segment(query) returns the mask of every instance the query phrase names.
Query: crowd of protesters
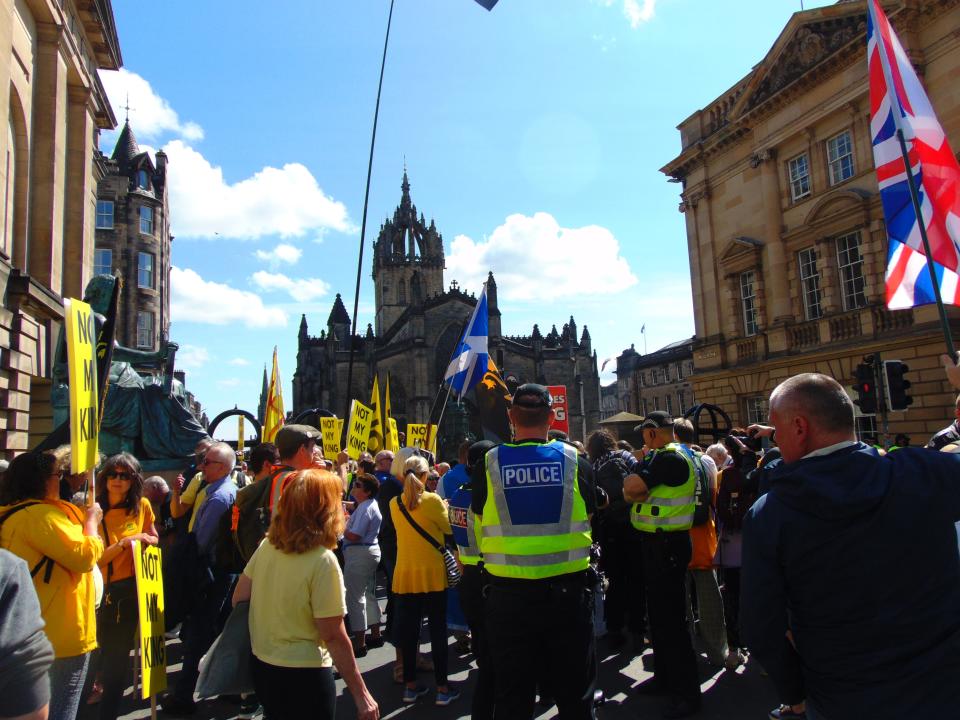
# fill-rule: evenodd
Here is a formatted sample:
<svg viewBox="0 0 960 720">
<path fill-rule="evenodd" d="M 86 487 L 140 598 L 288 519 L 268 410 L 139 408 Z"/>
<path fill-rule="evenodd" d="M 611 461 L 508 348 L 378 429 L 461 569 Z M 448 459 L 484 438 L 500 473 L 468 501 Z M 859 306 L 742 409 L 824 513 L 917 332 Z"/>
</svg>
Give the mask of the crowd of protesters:
<svg viewBox="0 0 960 720">
<path fill-rule="evenodd" d="M 388 641 L 395 649 L 393 676 L 403 703 L 451 704 L 461 692 L 448 678 L 448 638 L 451 633 L 471 649 L 478 667 L 470 711 L 477 720 L 532 718 L 535 698 L 557 704 L 560 718 L 595 718 L 597 651 L 593 604 L 602 602 L 605 651 L 633 657 L 653 647 L 654 674 L 636 692 L 664 697 L 663 717 L 695 716 L 702 705 L 698 662 L 726 672 L 756 661 L 781 700 L 769 718 L 950 716 L 954 683 L 960 676 L 960 492 L 960 433 L 957 419 L 920 449 L 903 437 L 888 451 L 857 441 L 852 404 L 840 384 L 824 375 L 802 374 L 783 382 L 771 395 L 770 424 L 735 428 L 702 444 L 691 422 L 654 411 L 635 429 L 644 444 L 635 449 L 606 430 L 595 430 L 582 445 L 548 432 L 552 401 L 541 385 L 520 386 L 509 414 L 518 438 L 502 446 L 465 439 L 449 466 L 419 447 L 324 459 L 318 429 L 294 423 L 241 457 L 226 443 L 204 440 L 187 470 L 174 480 L 144 476 L 136 457 L 123 453 L 101 460 L 94 497 L 88 497 L 84 477 L 69 476 L 64 450 L 27 453 L 14 458 L 0 480 L 0 608 L 0 717 L 74 719 L 82 703 L 97 704 L 99 718 L 116 718 L 130 677 L 137 619 L 133 543 L 162 545 L 169 636 L 182 642 L 182 668 L 160 707 L 170 716 L 192 715 L 200 661 L 235 606 L 248 602 L 253 688 L 241 696 L 240 719 L 263 711 L 266 718 L 334 718 L 334 669 L 343 678 L 361 719 L 376 719 L 380 711 L 355 661 Z M 508 466 L 518 458 L 561 467 L 555 486 L 565 488 L 558 520 L 542 514 L 550 486 L 511 494 Z M 418 652 L 426 620 L 431 654 Z M 433 690 L 418 682 L 418 672 L 433 672 Z M 458 573 L 444 560 L 447 548 L 457 556 Z M 388 604 L 382 612 L 376 588 L 383 586 Z"/>
</svg>

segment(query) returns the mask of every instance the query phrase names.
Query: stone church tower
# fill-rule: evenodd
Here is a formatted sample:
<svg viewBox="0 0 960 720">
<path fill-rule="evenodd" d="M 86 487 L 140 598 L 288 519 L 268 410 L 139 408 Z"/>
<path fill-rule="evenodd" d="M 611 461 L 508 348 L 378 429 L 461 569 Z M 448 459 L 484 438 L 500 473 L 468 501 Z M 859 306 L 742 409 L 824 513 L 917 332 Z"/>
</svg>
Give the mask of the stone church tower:
<svg viewBox="0 0 960 720">
<path fill-rule="evenodd" d="M 443 271 L 445 266 L 442 237 L 437 230 L 434 220 L 427 227 L 423 214 L 417 215 L 417 209 L 411 200 L 409 180 L 405 169 L 401 186 L 402 193 L 400 205 L 395 209 L 392 219 L 388 219 L 382 224 L 378 239 L 374 244 L 374 257 L 373 278 L 375 282 L 376 304 L 375 329 L 377 335 L 381 335 L 397 321 L 410 304 L 421 303 L 423 299 L 443 292 Z"/>
</svg>

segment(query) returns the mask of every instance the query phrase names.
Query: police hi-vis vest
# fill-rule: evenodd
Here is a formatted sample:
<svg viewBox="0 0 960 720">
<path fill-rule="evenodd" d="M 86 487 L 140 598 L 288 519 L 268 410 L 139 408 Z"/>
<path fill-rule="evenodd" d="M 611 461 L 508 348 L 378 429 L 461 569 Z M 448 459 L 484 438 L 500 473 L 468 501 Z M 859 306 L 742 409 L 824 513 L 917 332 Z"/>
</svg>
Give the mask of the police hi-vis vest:
<svg viewBox="0 0 960 720">
<path fill-rule="evenodd" d="M 654 453 L 674 452 L 685 460 L 688 468 L 688 478 L 683 485 L 675 487 L 657 485 L 652 489 L 647 502 L 634 504 L 630 515 L 631 523 L 635 529 L 646 532 L 655 532 L 686 531 L 692 527 L 695 509 L 696 475 L 694 466 L 690 458 L 677 443 L 670 443 Z"/>
<path fill-rule="evenodd" d="M 591 532 L 585 502 L 578 489 L 577 450 L 563 442 L 505 444 L 491 449 L 486 455 L 487 494 L 482 514 L 480 548 L 486 570 L 493 576 L 527 579 L 542 579 L 586 570 L 589 562 Z"/>
<path fill-rule="evenodd" d="M 457 547 L 460 561 L 465 565 L 477 565 L 482 559 L 479 549 L 479 529 L 476 522 L 476 517 L 471 508 L 472 492 L 469 484 L 465 484 L 457 490 L 449 500 L 448 515 Z"/>
</svg>

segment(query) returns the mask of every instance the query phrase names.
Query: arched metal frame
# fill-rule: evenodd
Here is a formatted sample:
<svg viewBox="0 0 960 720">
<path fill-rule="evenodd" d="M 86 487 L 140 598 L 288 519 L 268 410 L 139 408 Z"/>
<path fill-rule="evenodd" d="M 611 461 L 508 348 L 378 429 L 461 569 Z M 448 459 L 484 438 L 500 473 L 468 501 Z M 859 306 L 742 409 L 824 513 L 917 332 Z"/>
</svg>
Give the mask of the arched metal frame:
<svg viewBox="0 0 960 720">
<path fill-rule="evenodd" d="M 691 408 L 684 414 L 684 418 L 691 420 L 698 444 L 703 445 L 700 441 L 701 434 L 708 435 L 713 438 L 712 442 L 718 442 L 724 437 L 728 435 L 733 426 L 729 415 L 720 407 L 707 403 L 700 403 Z M 710 420 L 709 425 L 701 425 L 700 417 L 705 411 Z M 723 420 L 725 427 L 720 426 L 719 419 Z"/>
<path fill-rule="evenodd" d="M 208 434 L 212 439 L 217 428 L 222 421 L 229 417 L 236 416 L 242 416 L 251 423 L 256 432 L 256 438 L 254 442 L 248 443 L 245 440 L 245 445 L 250 448 L 254 447 L 262 442 L 262 426 L 256 417 L 251 413 L 245 410 L 234 408 L 220 413 L 210 423 L 208 429 Z"/>
</svg>

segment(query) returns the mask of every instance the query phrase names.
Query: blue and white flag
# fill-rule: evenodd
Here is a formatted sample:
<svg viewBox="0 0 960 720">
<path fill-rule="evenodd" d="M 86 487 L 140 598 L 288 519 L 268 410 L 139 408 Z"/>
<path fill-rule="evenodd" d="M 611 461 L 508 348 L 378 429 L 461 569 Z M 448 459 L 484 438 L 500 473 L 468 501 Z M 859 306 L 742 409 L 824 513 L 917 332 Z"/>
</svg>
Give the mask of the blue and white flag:
<svg viewBox="0 0 960 720">
<path fill-rule="evenodd" d="M 452 360 L 445 373 L 444 380 L 460 398 L 481 381 L 488 368 L 488 309 L 485 283 L 475 309 Z"/>
<path fill-rule="evenodd" d="M 477 0 L 475 1 L 489 11 L 492 10 L 498 1 L 499 0 Z"/>
</svg>

